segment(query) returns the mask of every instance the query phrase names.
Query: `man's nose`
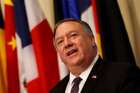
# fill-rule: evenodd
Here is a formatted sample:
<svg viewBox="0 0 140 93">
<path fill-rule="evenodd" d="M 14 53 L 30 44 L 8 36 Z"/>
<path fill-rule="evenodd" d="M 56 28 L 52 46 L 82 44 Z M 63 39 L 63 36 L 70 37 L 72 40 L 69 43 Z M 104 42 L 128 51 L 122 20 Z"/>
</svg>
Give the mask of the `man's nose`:
<svg viewBox="0 0 140 93">
<path fill-rule="evenodd" d="M 73 45 L 73 44 L 69 39 L 65 39 L 64 44 L 64 48 L 67 48 L 65 49 L 72 47 Z"/>
</svg>

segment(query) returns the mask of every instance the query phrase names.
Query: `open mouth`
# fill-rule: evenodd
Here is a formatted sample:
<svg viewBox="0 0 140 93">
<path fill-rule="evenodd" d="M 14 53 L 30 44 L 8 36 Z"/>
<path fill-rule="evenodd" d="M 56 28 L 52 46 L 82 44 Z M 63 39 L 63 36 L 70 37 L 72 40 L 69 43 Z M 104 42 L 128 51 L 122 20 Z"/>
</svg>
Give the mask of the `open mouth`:
<svg viewBox="0 0 140 93">
<path fill-rule="evenodd" d="M 67 52 L 67 56 L 70 56 L 78 51 L 78 49 L 73 49 Z"/>
</svg>

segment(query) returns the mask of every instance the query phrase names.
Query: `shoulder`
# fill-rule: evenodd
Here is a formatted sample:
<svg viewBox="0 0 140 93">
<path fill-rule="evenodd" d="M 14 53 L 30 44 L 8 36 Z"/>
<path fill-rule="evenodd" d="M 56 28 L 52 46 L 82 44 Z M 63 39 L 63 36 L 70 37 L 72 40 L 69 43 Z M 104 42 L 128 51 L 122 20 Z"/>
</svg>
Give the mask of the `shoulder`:
<svg viewBox="0 0 140 93">
<path fill-rule="evenodd" d="M 137 71 L 139 72 L 140 70 L 136 65 L 129 63 L 125 62 L 121 62 L 115 63 L 116 62 L 112 63 L 114 62 L 111 63 L 107 65 L 109 65 L 113 68 L 118 70 L 116 71 L 121 70 L 133 72 L 134 70 L 134 72 Z"/>
<path fill-rule="evenodd" d="M 105 61 L 103 60 L 99 57 L 98 61 L 96 63 L 97 65 L 93 67 L 100 67 L 104 69 L 102 70 L 109 70 L 115 72 L 113 71 L 119 72 L 119 71 L 123 72 L 128 71 L 136 71 L 140 69 L 134 64 L 132 64 L 128 62 L 111 62 Z"/>
<path fill-rule="evenodd" d="M 63 91 L 63 93 L 64 93 L 65 89 L 69 79 L 69 75 L 68 75 L 65 77 L 56 84 L 56 86 L 55 86 L 51 89 L 50 93 L 59 93 Z"/>
<path fill-rule="evenodd" d="M 120 62 L 116 63 L 118 62 L 114 63 L 116 62 L 112 63 L 114 62 L 110 63 L 108 62 L 107 64 L 107 62 L 103 65 L 105 65 L 105 69 L 109 72 L 111 72 L 115 74 L 119 74 L 128 75 L 132 74 L 132 75 L 136 73 L 139 75 L 140 74 L 140 70 L 136 65 L 128 63 L 122 62 L 121 64 Z"/>
<path fill-rule="evenodd" d="M 128 63 L 110 63 L 105 65 L 108 67 L 107 70 L 108 76 L 110 76 L 114 78 L 118 83 L 119 84 L 119 88 L 117 89 L 120 89 L 122 93 L 139 93 L 140 91 L 140 69 L 135 65 Z"/>
<path fill-rule="evenodd" d="M 106 90 L 110 88 L 110 92 L 111 91 L 117 90 L 118 92 L 116 93 L 140 93 L 140 69 L 136 66 L 132 64 L 128 63 L 110 62 L 102 62 L 104 63 L 100 66 L 102 66 L 98 72 L 98 77 L 99 75 L 98 82 L 98 86 L 96 86 L 103 89 L 101 90 Z M 103 85 L 104 87 L 101 86 Z"/>
<path fill-rule="evenodd" d="M 114 80 L 115 78 L 116 81 L 120 81 L 124 82 L 124 80 L 129 80 L 127 81 L 131 80 L 134 81 L 139 80 L 140 82 L 140 69 L 135 65 L 128 63 L 123 63 L 125 62 L 119 63 L 120 62 L 117 63 L 113 62 L 115 63 L 111 62 L 113 63 L 111 63 L 107 62 L 103 63 L 102 70 L 99 71 L 102 73 L 102 76 L 108 78 L 110 80 Z"/>
</svg>

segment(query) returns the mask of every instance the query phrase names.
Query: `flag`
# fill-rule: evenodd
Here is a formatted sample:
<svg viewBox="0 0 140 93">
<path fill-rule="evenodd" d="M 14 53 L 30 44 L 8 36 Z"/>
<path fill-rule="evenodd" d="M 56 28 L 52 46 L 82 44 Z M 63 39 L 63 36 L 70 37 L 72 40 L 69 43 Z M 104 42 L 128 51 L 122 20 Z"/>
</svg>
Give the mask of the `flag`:
<svg viewBox="0 0 140 93">
<path fill-rule="evenodd" d="M 54 10 L 54 0 L 38 0 L 39 3 L 42 11 L 46 18 L 52 30 L 54 27 L 55 23 Z M 47 5 L 46 6 L 46 4 L 47 4 Z"/>
<path fill-rule="evenodd" d="M 16 19 L 17 31 L 18 35 L 21 40 L 22 47 L 22 51 L 24 56 L 23 61 L 23 67 L 22 67 L 24 70 L 24 83 L 27 90 L 27 93 L 49 93 L 50 89 L 54 86 L 59 79 L 59 77 L 56 51 L 55 50 L 53 46 L 53 35 L 50 26 L 47 21 L 47 20 L 42 12 L 38 2 L 33 0 L 14 0 L 16 15 Z"/>
<path fill-rule="evenodd" d="M 110 62 L 129 62 L 133 64 L 135 64 L 135 60 L 133 54 L 129 41 L 124 24 L 122 19 L 118 5 L 116 0 L 106 0 L 108 1 L 100 0 L 96 0 L 97 10 L 99 22 L 99 24 L 101 36 L 103 48 L 103 55 L 104 59 Z"/>
<path fill-rule="evenodd" d="M 8 93 L 18 93 L 20 92 L 19 85 L 19 79 L 17 59 L 17 55 L 16 40 L 15 35 L 16 29 L 15 24 L 14 13 L 13 2 L 10 0 L 5 0 L 5 40 L 6 50 L 7 66 L 7 71 L 8 87 Z"/>
<path fill-rule="evenodd" d="M 91 0 L 92 7 L 93 15 L 94 23 L 95 33 L 96 31 L 95 37 L 97 38 L 95 38 L 97 43 L 98 51 L 99 55 L 103 58 L 103 52 L 102 45 L 101 40 L 102 42 L 101 37 L 101 35 L 100 30 L 98 17 L 97 10 L 96 0 Z M 89 18 L 89 20 L 90 20 L 90 19 Z"/>
<path fill-rule="evenodd" d="M 78 0 L 78 4 L 80 11 L 81 16 L 81 20 L 83 20 L 89 24 L 95 37 L 95 40 L 97 44 L 98 50 L 99 55 L 102 57 L 103 57 L 102 52 L 102 47 L 100 34 L 98 24 L 98 22 L 97 17 L 98 19 L 97 15 L 96 10 L 97 12 L 96 7 L 95 1 L 96 2 L 95 0 Z"/>
<path fill-rule="evenodd" d="M 0 4 L 0 93 L 6 93 L 7 89 L 7 84 L 6 73 L 7 75 L 6 70 L 6 52 L 5 54 L 6 50 L 5 52 L 5 46 L 4 31 L 4 23 L 1 9 L 1 1 Z"/>
<path fill-rule="evenodd" d="M 52 29 L 54 29 L 55 21 L 54 8 L 54 1 L 53 0 L 49 1 L 51 0 L 39 0 L 40 5 L 43 11 L 43 13 L 44 13 L 51 28 Z M 59 76 L 60 79 L 64 78 L 68 73 L 68 71 L 63 63 L 60 58 L 58 54 L 58 62 Z M 47 7 L 46 5 L 47 2 Z M 60 12 L 59 10 L 58 12 Z"/>
<path fill-rule="evenodd" d="M 140 8 L 139 3 L 140 5 L 140 1 L 138 0 L 117 0 L 118 2 L 121 13 L 126 27 L 128 35 L 133 51 L 133 53 L 134 53 L 137 65 L 140 67 L 140 56 L 139 58 L 140 52 L 140 41 L 139 43 L 140 37 L 140 31 L 138 30 L 140 30 L 139 26 L 140 22 L 139 18 L 140 20 L 140 15 L 138 9 Z"/>
<path fill-rule="evenodd" d="M 61 1 L 62 3 L 63 14 L 64 18 L 71 18 L 80 19 L 80 13 L 78 5 L 78 1 L 76 0 L 63 0 Z"/>
</svg>

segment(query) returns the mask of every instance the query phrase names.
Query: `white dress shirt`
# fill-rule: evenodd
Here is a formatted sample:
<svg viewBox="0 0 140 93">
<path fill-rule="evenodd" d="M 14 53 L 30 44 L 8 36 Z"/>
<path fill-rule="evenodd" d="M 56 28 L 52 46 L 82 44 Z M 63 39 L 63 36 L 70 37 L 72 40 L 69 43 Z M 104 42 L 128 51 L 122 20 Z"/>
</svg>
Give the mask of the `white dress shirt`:
<svg viewBox="0 0 140 93">
<path fill-rule="evenodd" d="M 98 57 L 98 54 L 97 54 L 93 61 L 87 69 L 78 76 L 82 79 L 79 85 L 79 92 L 77 93 L 81 93 L 83 87 L 92 69 L 92 68 L 98 59 L 99 55 Z M 73 80 L 77 77 L 75 76 L 71 73 L 70 72 L 70 77 L 68 78 L 70 78 L 68 83 L 66 87 L 65 93 L 70 93 L 71 89 L 73 85 Z"/>
</svg>

